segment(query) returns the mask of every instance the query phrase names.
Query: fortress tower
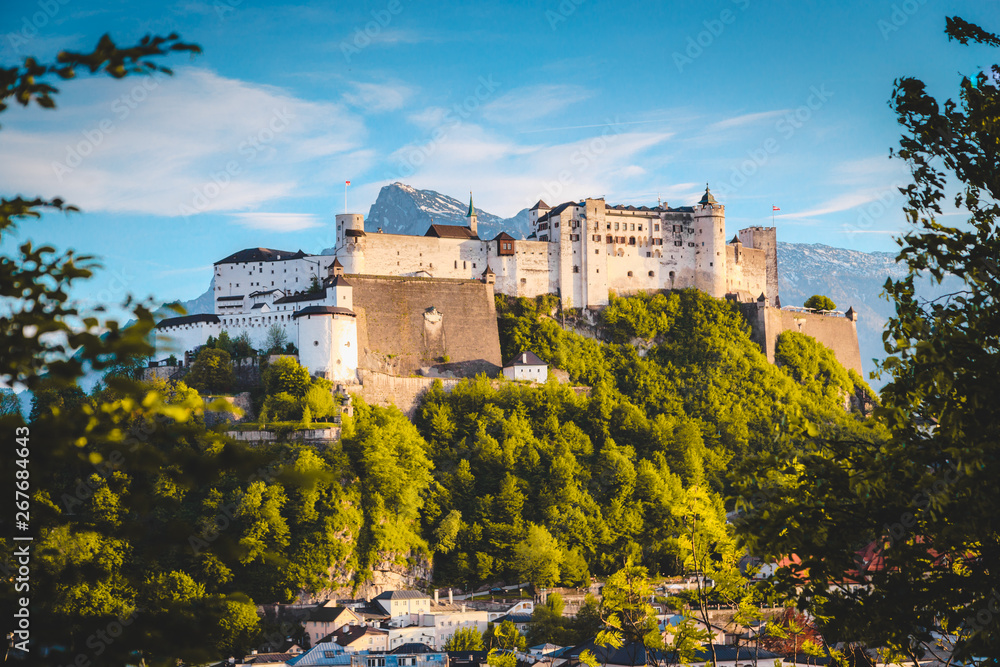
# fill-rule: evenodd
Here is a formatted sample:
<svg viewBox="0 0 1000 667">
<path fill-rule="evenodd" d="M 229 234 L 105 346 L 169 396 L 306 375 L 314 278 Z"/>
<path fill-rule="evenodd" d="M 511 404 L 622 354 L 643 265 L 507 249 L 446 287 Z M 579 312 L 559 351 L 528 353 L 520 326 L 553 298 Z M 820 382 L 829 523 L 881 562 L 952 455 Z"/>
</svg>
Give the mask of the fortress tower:
<svg viewBox="0 0 1000 667">
<path fill-rule="evenodd" d="M 727 255 L 725 235 L 725 207 L 717 202 L 706 184 L 706 191 L 694 209 L 695 277 L 695 287 L 717 298 L 723 298 L 726 293 L 726 267 Z"/>
<path fill-rule="evenodd" d="M 351 274 L 365 274 L 365 261 L 362 241 L 366 235 L 364 228 L 364 216 L 360 214 L 336 214 L 337 238 L 337 256 L 343 265 L 344 272 Z"/>
<path fill-rule="evenodd" d="M 761 227 L 757 226 L 739 230 L 739 242 L 746 247 L 764 250 L 766 259 L 766 289 L 764 293 L 772 305 L 777 303 L 778 293 L 777 251 L 776 244 L 776 227 Z"/>
<path fill-rule="evenodd" d="M 314 374 L 320 374 L 334 382 L 353 383 L 357 381 L 358 358 L 358 340 L 356 314 L 350 309 L 337 306 L 312 305 L 295 312 L 293 316 L 298 325 L 298 343 L 300 363 L 305 366 Z M 342 277 L 336 279 L 344 282 Z"/>
</svg>

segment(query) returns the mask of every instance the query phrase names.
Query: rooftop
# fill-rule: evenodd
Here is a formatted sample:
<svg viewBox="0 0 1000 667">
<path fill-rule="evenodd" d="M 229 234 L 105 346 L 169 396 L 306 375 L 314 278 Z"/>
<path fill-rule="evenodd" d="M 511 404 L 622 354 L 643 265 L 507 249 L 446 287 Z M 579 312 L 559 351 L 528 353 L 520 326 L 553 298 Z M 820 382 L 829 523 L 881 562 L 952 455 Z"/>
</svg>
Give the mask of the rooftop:
<svg viewBox="0 0 1000 667">
<path fill-rule="evenodd" d="M 522 351 L 515 356 L 505 367 L 524 366 L 545 366 L 547 364 L 531 351 Z"/>
<path fill-rule="evenodd" d="M 432 224 L 424 236 L 430 237 L 447 238 L 470 239 L 479 239 L 478 235 L 472 232 L 471 227 L 452 225 Z"/>
<path fill-rule="evenodd" d="M 293 252 L 267 248 L 251 248 L 236 252 L 225 258 L 214 263 L 214 265 L 256 262 L 263 262 L 280 261 L 298 259 L 307 256 L 304 252 L 300 250 Z"/>
<path fill-rule="evenodd" d="M 211 314 L 198 314 L 171 318 L 167 318 L 160 321 L 156 326 L 158 328 L 163 328 L 203 322 L 210 323 L 219 323 L 219 319 L 217 315 Z"/>
<path fill-rule="evenodd" d="M 374 600 L 393 600 L 416 599 L 430 599 L 428 595 L 419 591 L 413 590 L 394 590 L 390 591 L 384 591 L 374 598 Z"/>
</svg>

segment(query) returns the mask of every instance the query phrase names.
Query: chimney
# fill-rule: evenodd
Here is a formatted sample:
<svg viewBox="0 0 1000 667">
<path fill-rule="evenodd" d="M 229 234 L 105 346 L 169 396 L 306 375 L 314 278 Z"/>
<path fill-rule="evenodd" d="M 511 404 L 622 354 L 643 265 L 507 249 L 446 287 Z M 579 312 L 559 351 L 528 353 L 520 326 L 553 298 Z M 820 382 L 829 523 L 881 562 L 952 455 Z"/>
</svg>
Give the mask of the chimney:
<svg viewBox="0 0 1000 667">
<path fill-rule="evenodd" d="M 434 593 L 434 604 L 437 605 L 439 604 L 439 590 L 435 588 Z"/>
<path fill-rule="evenodd" d="M 466 612 L 466 605 L 464 602 L 461 606 L 461 612 L 464 613 Z"/>
<path fill-rule="evenodd" d="M 449 604 L 453 604 L 453 593 L 452 588 L 449 588 L 449 596 L 448 594 L 449 600 Z"/>
</svg>

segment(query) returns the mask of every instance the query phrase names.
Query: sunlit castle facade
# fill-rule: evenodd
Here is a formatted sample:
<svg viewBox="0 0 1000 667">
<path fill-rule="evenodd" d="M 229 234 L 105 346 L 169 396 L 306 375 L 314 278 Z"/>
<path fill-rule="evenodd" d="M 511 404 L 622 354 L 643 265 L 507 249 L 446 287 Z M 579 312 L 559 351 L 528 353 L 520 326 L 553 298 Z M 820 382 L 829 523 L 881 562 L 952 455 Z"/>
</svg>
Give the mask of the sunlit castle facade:
<svg viewBox="0 0 1000 667">
<path fill-rule="evenodd" d="M 301 363 L 313 373 L 340 382 L 356 382 L 359 365 L 359 330 L 351 279 L 362 282 L 378 277 L 410 278 L 421 294 L 430 294 L 430 284 L 420 280 L 486 283 L 491 308 L 493 292 L 514 296 L 560 295 L 563 308 L 607 306 L 609 295 L 694 287 L 712 296 L 779 306 L 775 228 L 755 227 L 743 229 L 727 243 L 725 232 L 725 208 L 707 190 L 695 206 L 610 206 L 601 198 L 551 206 L 540 200 L 530 211 L 531 234 L 521 241 L 504 232 L 489 240 L 478 237 L 477 213 L 470 196 L 467 226 L 432 224 L 424 236 L 368 233 L 362 214 L 336 215 L 337 243 L 334 256 L 256 248 L 243 250 L 214 263 L 214 312 L 165 319 L 156 326 L 157 360 L 175 355 L 179 360 L 225 330 L 233 339 L 246 332 L 255 348 L 263 348 L 273 326 L 281 328 L 298 349 Z"/>
<path fill-rule="evenodd" d="M 155 343 L 158 359 L 174 353 L 179 358 L 205 344 L 210 336 L 218 336 L 224 329 L 233 338 L 246 333 L 255 347 L 263 347 L 273 326 L 280 327 L 299 350 L 299 360 L 312 374 L 347 383 L 356 381 L 358 365 L 358 339 L 356 315 L 353 309 L 353 290 L 336 258 L 262 248 L 241 250 L 215 264 L 215 306 L 212 314 L 198 314 L 162 320 L 157 326 Z"/>
<path fill-rule="evenodd" d="M 526 240 L 517 240 L 504 232 L 489 240 L 480 239 L 477 232 L 477 215 L 470 198 L 469 226 L 432 225 L 424 237 L 367 232 L 361 214 L 337 215 L 338 244 L 335 252 L 347 274 L 361 274 L 476 279 L 494 281 L 496 293 L 528 297 L 551 293 L 560 295 L 564 308 L 607 306 L 609 294 L 627 295 L 635 292 L 693 287 L 719 298 L 731 295 L 743 302 L 765 297 L 771 305 L 779 303 L 775 228 L 753 227 L 742 230 L 728 243 L 725 232 L 725 209 L 707 189 L 697 205 L 672 208 L 663 203 L 656 207 L 610 206 L 601 198 L 550 206 L 539 200 L 528 213 L 532 231 Z"/>
</svg>

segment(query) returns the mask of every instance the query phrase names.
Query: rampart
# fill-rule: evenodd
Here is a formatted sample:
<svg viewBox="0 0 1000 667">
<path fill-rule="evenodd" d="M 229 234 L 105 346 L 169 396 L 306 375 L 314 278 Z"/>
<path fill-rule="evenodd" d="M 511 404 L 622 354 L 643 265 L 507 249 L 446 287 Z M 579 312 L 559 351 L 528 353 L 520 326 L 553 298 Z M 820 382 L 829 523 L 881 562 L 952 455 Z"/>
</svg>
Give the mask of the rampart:
<svg viewBox="0 0 1000 667">
<path fill-rule="evenodd" d="M 347 279 L 353 287 L 353 310 L 358 314 L 359 369 L 403 376 L 413 375 L 421 368 L 443 363 L 460 363 L 472 375 L 483 373 L 492 376 L 498 374 L 502 364 L 493 290 L 493 286 L 472 280 L 356 275 L 347 275 Z"/>
<path fill-rule="evenodd" d="M 370 405 L 389 406 L 394 405 L 412 419 L 422 396 L 429 389 L 436 379 L 428 377 L 403 377 L 367 370 L 359 370 L 362 385 L 349 387 L 349 391 L 358 396 Z M 458 379 L 440 379 L 445 391 L 450 391 L 462 380 Z"/>
<path fill-rule="evenodd" d="M 851 310 L 847 315 L 840 313 L 821 313 L 795 309 L 782 309 L 765 305 L 759 302 L 739 303 L 739 308 L 751 327 L 751 337 L 762 349 L 770 362 L 774 363 L 777 336 L 784 331 L 797 331 L 810 336 L 834 352 L 837 359 L 845 368 L 854 370 L 864 377 L 856 327 L 856 316 Z"/>
</svg>

